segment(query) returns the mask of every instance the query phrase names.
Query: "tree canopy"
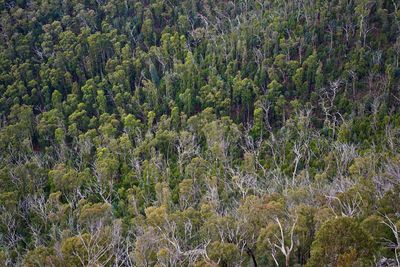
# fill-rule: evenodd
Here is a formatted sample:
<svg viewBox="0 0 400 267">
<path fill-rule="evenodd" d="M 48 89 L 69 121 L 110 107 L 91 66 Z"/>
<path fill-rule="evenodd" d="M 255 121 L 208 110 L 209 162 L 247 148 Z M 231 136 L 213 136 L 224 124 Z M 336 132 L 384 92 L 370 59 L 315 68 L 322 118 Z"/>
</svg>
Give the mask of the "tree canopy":
<svg viewBox="0 0 400 267">
<path fill-rule="evenodd" d="M 74 0 L 68 1 L 0 0 L 0 266 L 400 266 L 400 28 L 400 2 L 393 0 L 237 0 L 233 1 L 187 0 Z"/>
</svg>

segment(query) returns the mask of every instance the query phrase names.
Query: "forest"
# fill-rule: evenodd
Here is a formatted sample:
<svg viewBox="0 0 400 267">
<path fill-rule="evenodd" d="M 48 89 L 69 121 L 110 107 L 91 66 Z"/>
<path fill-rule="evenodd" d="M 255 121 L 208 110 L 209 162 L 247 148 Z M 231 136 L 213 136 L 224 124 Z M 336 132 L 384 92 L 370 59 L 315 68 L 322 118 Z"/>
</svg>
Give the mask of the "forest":
<svg viewBox="0 0 400 267">
<path fill-rule="evenodd" d="M 258 267 L 263 266 L 326 267 L 400 266 L 400 2 L 395 0 L 18 0 L 0 0 L 0 266 L 89 266 L 129 266 Z"/>
</svg>

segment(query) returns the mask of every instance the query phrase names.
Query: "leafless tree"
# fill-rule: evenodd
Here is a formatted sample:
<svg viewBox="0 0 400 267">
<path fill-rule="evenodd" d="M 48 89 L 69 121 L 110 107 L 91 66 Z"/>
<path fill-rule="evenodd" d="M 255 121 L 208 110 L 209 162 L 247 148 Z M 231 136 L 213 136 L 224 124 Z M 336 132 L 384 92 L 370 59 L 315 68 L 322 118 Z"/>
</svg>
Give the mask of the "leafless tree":
<svg viewBox="0 0 400 267">
<path fill-rule="evenodd" d="M 94 227 L 91 226 L 89 233 L 84 230 L 78 230 L 77 236 L 82 246 L 83 251 L 74 251 L 73 253 L 79 260 L 83 266 L 105 266 L 115 260 L 115 266 L 121 266 L 120 262 L 123 257 L 124 249 L 121 245 L 121 221 L 114 221 L 112 227 L 102 225 L 102 222 Z"/>
<path fill-rule="evenodd" d="M 334 21 L 330 21 L 327 26 L 328 29 L 326 30 L 329 34 L 330 38 L 329 53 L 329 57 L 330 57 L 333 49 L 333 40 L 336 28 L 335 22 Z"/>
<path fill-rule="evenodd" d="M 192 228 L 192 224 L 190 220 L 187 220 L 184 225 L 184 235 L 183 239 L 178 237 L 177 230 L 177 226 L 175 222 L 171 220 L 167 219 L 163 227 L 157 226 L 158 233 L 161 235 L 161 239 L 165 241 L 169 250 L 168 265 L 166 266 L 175 266 L 184 264 L 187 260 L 189 266 L 194 266 L 195 262 L 200 258 L 209 260 L 207 252 L 207 247 L 211 240 L 206 240 L 194 248 L 186 248 L 189 240 L 193 234 L 194 229 Z"/>
<path fill-rule="evenodd" d="M 325 196 L 328 200 L 328 205 L 334 214 L 337 216 L 336 210 L 332 205 L 334 202 L 338 204 L 339 209 L 341 213 L 340 216 L 351 217 L 355 217 L 359 215 L 360 215 L 363 200 L 360 194 L 356 193 L 348 198 L 342 199 L 338 197 L 334 196 Z"/>
<path fill-rule="evenodd" d="M 178 155 L 178 163 L 179 169 L 181 174 L 183 174 L 183 166 L 187 164 L 192 158 L 199 154 L 199 147 L 196 141 L 196 137 L 195 135 L 185 131 L 180 133 L 176 147 Z"/>
<path fill-rule="evenodd" d="M 391 151 L 394 151 L 396 147 L 400 146 L 399 145 L 398 141 L 400 136 L 400 130 L 396 128 L 394 128 L 391 124 L 387 124 L 385 127 L 385 140 L 387 140 L 388 145 Z"/>
<path fill-rule="evenodd" d="M 261 102 L 261 108 L 263 109 L 264 113 L 264 121 L 268 131 L 271 131 L 272 129 L 271 124 L 270 126 L 269 114 L 271 107 L 271 103 L 269 101 L 265 100 Z"/>
<path fill-rule="evenodd" d="M 343 178 L 352 160 L 358 156 L 357 150 L 355 145 L 337 142 L 333 144 L 333 154 L 336 165 L 337 174 L 338 178 Z"/>
<path fill-rule="evenodd" d="M 400 249 L 400 232 L 398 228 L 396 223 L 388 216 L 385 213 L 384 218 L 386 219 L 381 222 L 386 225 L 391 231 L 394 237 L 394 242 L 393 240 L 385 239 L 385 241 L 387 245 L 387 247 L 394 250 L 395 254 L 395 259 L 398 267 L 399 265 L 400 267 L 400 257 L 399 253 Z"/>
<path fill-rule="evenodd" d="M 330 125 L 332 120 L 335 121 L 336 119 L 334 111 L 334 102 L 338 93 L 339 93 L 340 87 L 342 83 L 343 82 L 339 79 L 329 83 L 329 86 L 325 88 L 321 88 L 320 99 L 320 104 L 325 116 L 325 124 Z M 335 130 L 335 126 L 332 127 L 332 129 Z"/>
<path fill-rule="evenodd" d="M 261 162 L 261 157 L 262 145 L 264 141 L 262 136 L 261 135 L 258 139 L 254 139 L 250 134 L 251 127 L 246 127 L 243 133 L 243 143 L 241 146 L 242 150 L 249 155 L 251 155 L 252 159 L 254 160 L 255 166 L 257 170 L 261 170 L 264 177 L 266 176 L 267 172 L 266 168 L 264 166 Z"/>
<path fill-rule="evenodd" d="M 297 143 L 295 143 L 293 147 L 293 152 L 295 156 L 294 161 L 294 169 L 292 175 L 292 184 L 296 183 L 295 182 L 297 171 L 298 165 L 302 157 L 301 149 L 299 144 Z"/>
<path fill-rule="evenodd" d="M 234 170 L 231 167 L 230 172 L 232 176 L 232 181 L 234 185 L 240 192 L 242 196 L 242 198 L 245 198 L 248 194 L 250 192 L 255 193 L 259 193 L 259 195 L 262 191 L 262 190 L 258 185 L 257 178 L 255 175 L 248 173 L 242 172 L 238 170 Z"/>
<path fill-rule="evenodd" d="M 98 168 L 96 168 L 97 162 L 95 162 L 94 165 L 94 175 L 96 179 L 91 181 L 87 186 L 85 189 L 90 193 L 99 195 L 103 202 L 104 202 L 111 205 L 112 198 L 113 192 L 114 179 L 111 177 L 103 177 L 102 173 L 95 170 Z"/>
<path fill-rule="evenodd" d="M 0 206 L 0 221 L 4 226 L 6 229 L 3 236 L 0 236 L 0 240 L 5 244 L 8 249 L 11 249 L 18 245 L 18 244 L 23 238 L 21 234 L 17 232 L 17 214 L 7 211 L 4 206 Z"/>
<path fill-rule="evenodd" d="M 288 267 L 290 266 L 290 257 L 294 247 L 295 242 L 294 237 L 294 230 L 297 223 L 297 221 L 298 217 L 296 216 L 292 223 L 292 225 L 288 231 L 289 236 L 289 243 L 285 237 L 285 231 L 287 231 L 282 225 L 280 219 L 276 217 L 275 220 L 279 228 L 279 233 L 278 235 L 274 235 L 275 239 L 276 240 L 271 240 L 269 237 L 267 240 L 270 246 L 271 250 L 271 255 L 276 265 L 279 266 L 279 264 L 277 260 L 277 250 L 278 250 L 284 255 L 285 259 L 285 266 Z"/>
</svg>

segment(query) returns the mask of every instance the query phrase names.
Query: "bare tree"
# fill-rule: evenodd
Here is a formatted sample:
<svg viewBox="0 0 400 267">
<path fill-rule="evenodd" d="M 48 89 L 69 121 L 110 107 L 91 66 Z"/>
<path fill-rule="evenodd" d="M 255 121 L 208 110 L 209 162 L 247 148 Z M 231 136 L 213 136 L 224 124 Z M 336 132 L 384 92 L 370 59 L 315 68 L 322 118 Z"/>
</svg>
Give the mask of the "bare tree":
<svg viewBox="0 0 400 267">
<path fill-rule="evenodd" d="M 243 133 L 243 139 L 244 141 L 241 147 L 244 152 L 251 156 L 254 161 L 255 165 L 255 168 L 262 171 L 262 175 L 265 177 L 267 173 L 267 171 L 263 164 L 261 162 L 261 154 L 263 142 L 264 141 L 262 136 L 261 135 L 258 139 L 254 139 L 250 134 L 251 127 L 246 127 L 244 132 Z"/>
<path fill-rule="evenodd" d="M 285 236 L 285 231 L 287 231 L 282 225 L 281 221 L 276 216 L 275 221 L 279 228 L 279 233 L 278 235 L 274 235 L 275 239 L 274 241 L 270 238 L 267 239 L 271 249 L 271 255 L 277 267 L 279 264 L 277 260 L 277 250 L 278 250 L 284 255 L 285 259 L 285 266 L 288 267 L 290 266 L 290 260 L 291 254 L 293 250 L 295 242 L 294 237 L 294 230 L 297 223 L 297 221 L 298 217 L 296 216 L 289 230 L 289 242 L 287 243 Z"/>
<path fill-rule="evenodd" d="M 199 154 L 199 149 L 200 149 L 196 141 L 196 137 L 194 134 L 184 131 L 180 133 L 176 147 L 178 155 L 178 163 L 179 169 L 181 174 L 183 174 L 183 166 L 187 164 L 192 158 Z"/>
<path fill-rule="evenodd" d="M 354 217 L 360 215 L 363 200 L 360 194 L 357 191 L 357 193 L 353 195 L 349 198 L 343 199 L 338 198 L 340 197 L 332 196 L 325 196 L 328 200 L 328 205 L 334 214 L 338 217 L 338 216 L 335 210 L 336 210 L 332 205 L 333 201 L 337 203 L 342 216 L 349 217 Z"/>
<path fill-rule="evenodd" d="M 325 124 L 330 127 L 334 132 L 335 130 L 335 125 L 331 126 L 332 122 L 332 121 L 336 122 L 336 119 L 334 109 L 335 104 L 334 103 L 336 97 L 339 92 L 342 81 L 339 79 L 329 83 L 329 86 L 325 88 L 321 88 L 320 99 L 320 104 L 325 116 Z"/>
<path fill-rule="evenodd" d="M 18 234 L 17 225 L 17 217 L 15 213 L 12 213 L 6 210 L 4 206 L 0 206 L 0 222 L 5 226 L 6 230 L 2 236 L 0 236 L 0 239 L 1 243 L 5 244 L 8 249 L 11 249 L 17 246 L 20 241 L 23 240 L 23 236 L 19 233 Z"/>
<path fill-rule="evenodd" d="M 259 193 L 259 195 L 262 191 L 262 190 L 258 185 L 257 178 L 255 175 L 248 173 L 242 172 L 238 170 L 235 171 L 235 170 L 231 168 L 230 171 L 232 175 L 232 181 L 234 185 L 240 192 L 242 196 L 242 198 L 245 198 L 248 194 L 250 192 L 255 193 Z"/>
<path fill-rule="evenodd" d="M 104 226 L 101 221 L 96 227 L 91 226 L 89 232 L 78 230 L 77 238 L 80 242 L 82 251 L 74 251 L 73 253 L 79 260 L 83 266 L 105 266 L 115 260 L 116 266 L 120 266 L 120 262 L 123 257 L 122 254 L 126 252 L 121 244 L 121 221 L 114 221 L 113 226 Z"/>
<path fill-rule="evenodd" d="M 398 267 L 399 265 L 400 267 L 400 257 L 399 253 L 400 249 L 400 232 L 398 228 L 396 223 L 385 214 L 384 217 L 386 219 L 381 222 L 386 225 L 391 231 L 394 237 L 394 242 L 393 240 L 385 239 L 386 243 L 388 248 L 393 249 L 395 253 L 395 259 Z"/>
<path fill-rule="evenodd" d="M 292 184 L 296 183 L 295 182 L 297 171 L 298 165 L 302 156 L 300 145 L 297 143 L 295 143 L 293 147 L 293 153 L 295 154 L 294 163 L 294 169 L 292 175 Z"/>
<path fill-rule="evenodd" d="M 337 142 L 333 144 L 333 154 L 336 165 L 336 169 L 338 178 L 343 178 L 352 160 L 358 156 L 357 150 L 355 145 Z"/>
</svg>

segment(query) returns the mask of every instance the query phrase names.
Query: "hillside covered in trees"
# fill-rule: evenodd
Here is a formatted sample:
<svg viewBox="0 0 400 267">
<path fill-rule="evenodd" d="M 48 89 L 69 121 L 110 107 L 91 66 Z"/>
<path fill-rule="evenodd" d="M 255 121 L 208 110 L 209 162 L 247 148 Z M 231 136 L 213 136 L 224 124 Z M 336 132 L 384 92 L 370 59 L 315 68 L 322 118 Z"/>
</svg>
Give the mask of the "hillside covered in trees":
<svg viewBox="0 0 400 267">
<path fill-rule="evenodd" d="M 223 266 L 311 266 L 400 266 L 400 2 L 396 0 L 126 0 L 0 0 L 0 266 Z"/>
</svg>

